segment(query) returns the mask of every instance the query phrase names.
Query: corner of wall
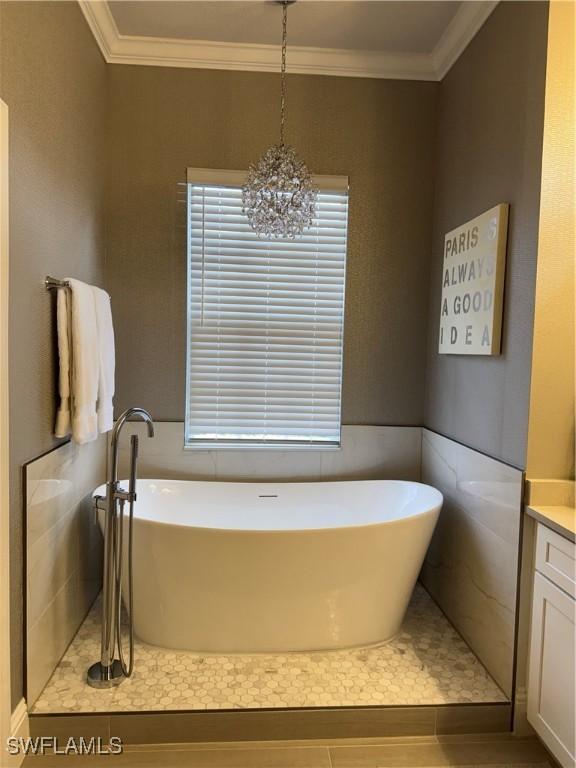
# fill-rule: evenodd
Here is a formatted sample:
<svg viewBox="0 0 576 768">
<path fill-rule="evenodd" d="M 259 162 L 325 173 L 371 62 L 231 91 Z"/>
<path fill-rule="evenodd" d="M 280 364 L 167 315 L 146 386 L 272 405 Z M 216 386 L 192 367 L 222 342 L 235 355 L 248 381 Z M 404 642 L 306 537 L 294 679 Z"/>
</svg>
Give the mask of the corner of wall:
<svg viewBox="0 0 576 768">
<path fill-rule="evenodd" d="M 574 394 L 575 386 L 574 372 L 575 344 L 574 309 L 575 238 L 574 189 L 575 99 L 574 50 L 575 4 L 553 0 L 549 6 L 548 41 L 538 249 L 532 359 L 527 458 L 527 471 L 529 478 L 574 480 L 575 461 L 574 448 L 575 426 Z"/>
<path fill-rule="evenodd" d="M 28 711 L 25 699 L 23 697 L 18 703 L 12 713 L 10 725 L 10 737 L 16 739 L 21 743 L 30 737 L 30 731 Z M 17 755 L 6 754 L 3 758 L 2 768 L 17 768 L 23 763 L 25 756 L 24 751 L 19 751 Z M 0 749 L 5 751 L 5 745 L 1 744 Z"/>
<path fill-rule="evenodd" d="M 528 328 L 532 323 L 537 253 L 541 147 L 546 59 L 546 3 L 500 3 L 441 83 L 437 113 L 434 206 L 430 282 L 424 421 L 425 426 L 517 467 L 525 467 L 532 343 Z M 442 245 L 444 233 L 502 201 L 511 205 L 506 272 L 502 355 L 482 358 L 458 355 L 438 355 L 435 344 L 438 325 Z"/>
</svg>

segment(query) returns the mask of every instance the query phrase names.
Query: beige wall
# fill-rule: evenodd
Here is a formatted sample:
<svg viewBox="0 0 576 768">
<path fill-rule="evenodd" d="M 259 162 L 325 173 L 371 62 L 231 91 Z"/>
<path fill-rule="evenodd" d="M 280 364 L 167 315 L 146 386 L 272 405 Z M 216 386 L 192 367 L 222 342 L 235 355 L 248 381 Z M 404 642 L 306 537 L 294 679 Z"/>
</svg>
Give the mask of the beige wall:
<svg viewBox="0 0 576 768">
<path fill-rule="evenodd" d="M 116 407 L 119 411 L 134 403 L 149 408 L 157 420 L 182 420 L 184 416 L 186 259 L 185 212 L 177 183 L 184 181 L 186 166 L 244 169 L 278 138 L 278 75 L 269 74 L 125 66 L 111 66 L 110 71 L 110 166 L 109 171 L 107 284 L 112 296 L 118 347 Z M 316 174 L 346 174 L 350 176 L 349 251 L 346 305 L 343 410 L 344 424 L 421 424 L 423 413 L 423 389 L 435 104 L 438 84 L 312 76 L 288 77 L 288 137 Z"/>
<path fill-rule="evenodd" d="M 574 360 L 575 331 L 574 320 L 575 301 L 574 280 L 575 239 L 574 235 L 575 207 L 574 189 L 575 55 L 575 4 L 554 0 L 550 6 L 547 67 L 539 240 L 529 430 L 527 474 L 533 478 L 574 479 L 574 399 L 575 395 Z"/>
<path fill-rule="evenodd" d="M 23 690 L 23 593 L 22 576 L 23 534 L 22 464 L 55 446 L 53 435 L 55 395 L 56 356 L 52 300 L 42 287 L 45 274 L 70 275 L 94 282 L 102 281 L 103 243 L 104 124 L 106 101 L 106 67 L 76 2 L 1 2 L 0 7 L 0 94 L 10 108 L 10 396 L 12 652 L 13 705 L 19 701 Z"/>
<path fill-rule="evenodd" d="M 434 230 L 430 295 L 426 410 L 425 425 L 471 447 L 524 469 L 526 458 L 536 263 L 538 246 L 538 220 L 546 55 L 547 3 L 535 2 L 502 2 L 497 8 L 442 82 L 440 87 L 435 180 Z M 443 242 L 445 233 L 500 202 L 511 203 L 504 308 L 502 356 L 496 357 L 452 356 L 437 354 Z"/>
</svg>

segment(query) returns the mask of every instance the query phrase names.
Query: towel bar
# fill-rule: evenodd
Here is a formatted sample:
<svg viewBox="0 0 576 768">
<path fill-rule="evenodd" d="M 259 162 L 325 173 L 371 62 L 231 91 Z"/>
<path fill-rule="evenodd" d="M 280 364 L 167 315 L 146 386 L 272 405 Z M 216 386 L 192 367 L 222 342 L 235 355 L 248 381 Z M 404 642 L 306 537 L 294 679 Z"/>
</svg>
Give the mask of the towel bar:
<svg viewBox="0 0 576 768">
<path fill-rule="evenodd" d="M 70 288 L 70 284 L 69 281 L 56 279 L 48 275 L 45 279 L 45 286 L 46 290 L 56 289 L 61 288 Z"/>
</svg>

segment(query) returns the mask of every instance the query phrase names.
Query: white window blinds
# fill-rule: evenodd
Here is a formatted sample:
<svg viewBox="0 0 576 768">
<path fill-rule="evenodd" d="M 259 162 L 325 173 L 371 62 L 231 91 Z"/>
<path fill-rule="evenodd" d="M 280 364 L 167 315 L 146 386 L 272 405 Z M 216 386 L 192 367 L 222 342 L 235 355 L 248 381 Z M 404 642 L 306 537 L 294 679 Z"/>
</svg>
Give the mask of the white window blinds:
<svg viewBox="0 0 576 768">
<path fill-rule="evenodd" d="M 337 446 L 340 442 L 340 414 L 348 197 L 345 177 L 317 177 L 319 191 L 316 220 L 300 239 L 262 239 L 253 233 L 242 211 L 241 190 L 244 173 L 188 169 L 188 331 L 186 421 L 185 441 L 187 447 L 217 443 L 224 445 L 254 445 Z"/>
</svg>

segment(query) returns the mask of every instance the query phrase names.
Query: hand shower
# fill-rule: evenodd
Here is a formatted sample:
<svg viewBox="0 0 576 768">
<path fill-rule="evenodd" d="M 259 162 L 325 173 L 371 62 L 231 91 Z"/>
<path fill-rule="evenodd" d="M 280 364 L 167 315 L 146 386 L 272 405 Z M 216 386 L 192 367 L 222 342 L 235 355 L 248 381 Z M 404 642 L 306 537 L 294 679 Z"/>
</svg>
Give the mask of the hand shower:
<svg viewBox="0 0 576 768">
<path fill-rule="evenodd" d="M 116 637 L 118 656 L 123 675 L 127 678 L 131 676 L 134 664 L 134 632 L 133 609 L 133 517 L 134 503 L 136 499 L 137 461 L 138 451 L 138 436 L 134 434 L 131 437 L 131 454 L 129 487 L 128 542 L 127 552 L 128 566 L 128 584 L 126 606 L 128 616 L 129 638 L 129 660 L 127 664 L 124 657 L 121 631 L 122 627 L 121 619 L 122 615 L 122 587 L 124 552 L 123 543 L 124 521 L 124 507 L 126 502 L 123 498 L 119 500 L 118 532 L 116 572 L 116 605 L 117 609 L 116 620 Z"/>
</svg>

